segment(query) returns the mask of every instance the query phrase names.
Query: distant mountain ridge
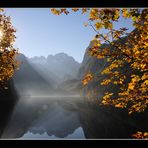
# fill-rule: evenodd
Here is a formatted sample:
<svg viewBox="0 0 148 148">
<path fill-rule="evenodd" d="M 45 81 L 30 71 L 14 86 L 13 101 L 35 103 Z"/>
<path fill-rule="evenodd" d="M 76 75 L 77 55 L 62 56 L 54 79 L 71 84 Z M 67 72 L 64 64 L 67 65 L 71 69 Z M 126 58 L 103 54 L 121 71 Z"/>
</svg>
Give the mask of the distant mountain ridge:
<svg viewBox="0 0 148 148">
<path fill-rule="evenodd" d="M 54 83 L 57 85 L 61 83 L 66 80 L 73 79 L 75 79 L 78 72 L 79 71 L 80 63 L 77 62 L 73 57 L 68 55 L 65 53 L 57 53 L 59 54 L 52 55 L 48 55 L 47 58 L 46 58 L 42 56 L 38 57 L 36 56 L 28 59 L 29 61 L 33 66 L 36 70 L 42 72 L 42 73 L 47 81 L 50 75 L 54 80 L 58 80 Z"/>
<path fill-rule="evenodd" d="M 45 63 L 46 62 L 46 58 L 43 56 L 38 57 L 40 56 L 35 56 L 31 58 L 28 59 L 30 60 L 34 63 Z"/>
<path fill-rule="evenodd" d="M 26 55 L 20 54 L 17 57 L 17 58 L 21 63 L 19 70 L 16 71 L 13 77 L 14 85 L 16 89 L 20 96 L 21 95 L 31 95 L 35 96 L 40 95 L 45 95 L 51 93 L 53 93 L 54 87 L 53 89 L 52 83 L 53 83 L 52 81 L 48 81 L 48 82 L 35 70 L 29 62 L 28 63 L 27 57 L 24 56 Z"/>
<path fill-rule="evenodd" d="M 74 60 L 74 58 L 64 53 L 60 53 L 55 55 L 54 56 L 50 55 L 46 58 L 42 56 L 40 57 L 34 56 L 36 57 L 31 58 L 27 58 L 25 55 L 21 54 L 17 55 L 17 60 L 21 62 L 19 69 L 15 73 L 13 77 L 14 85 L 16 89 L 20 96 L 28 95 L 31 96 L 39 96 L 66 95 L 76 93 L 76 88 L 71 85 L 73 85 L 78 86 L 70 80 L 72 80 L 76 78 L 80 65 L 79 63 Z M 68 82 L 68 86 L 63 82 L 67 81 Z M 68 90 L 70 87 L 70 91 Z M 61 85 L 64 84 L 65 86 Z"/>
</svg>

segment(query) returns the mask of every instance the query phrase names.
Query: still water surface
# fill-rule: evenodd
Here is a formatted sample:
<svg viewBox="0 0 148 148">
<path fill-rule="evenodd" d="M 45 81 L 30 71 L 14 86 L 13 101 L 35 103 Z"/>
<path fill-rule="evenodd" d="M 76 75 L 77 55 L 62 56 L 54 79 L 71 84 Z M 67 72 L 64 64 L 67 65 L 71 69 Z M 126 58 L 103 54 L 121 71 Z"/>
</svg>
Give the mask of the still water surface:
<svg viewBox="0 0 148 148">
<path fill-rule="evenodd" d="M 81 108 L 83 108 L 84 102 L 83 98 L 75 97 L 56 97 L 32 97 L 28 98 L 24 97 L 25 98 L 20 98 L 20 99 L 17 104 L 16 104 L 12 114 L 10 120 L 3 133 L 2 138 L 9 138 L 30 139 L 59 139 L 63 138 L 70 139 L 85 139 L 85 135 L 80 121 L 79 110 Z"/>
<path fill-rule="evenodd" d="M 138 115 L 130 116 L 124 111 L 108 107 L 100 106 L 95 102 L 91 102 L 91 103 L 80 97 L 21 97 L 15 105 L 8 121 L 3 127 L 0 127 L 2 129 L 1 136 L 2 139 L 49 139 L 47 140 L 54 139 L 98 139 L 102 139 L 110 138 L 108 139 L 121 138 L 131 138 L 131 135 L 140 129 L 147 131 L 148 129 L 148 120 L 146 120 L 145 116 Z"/>
</svg>

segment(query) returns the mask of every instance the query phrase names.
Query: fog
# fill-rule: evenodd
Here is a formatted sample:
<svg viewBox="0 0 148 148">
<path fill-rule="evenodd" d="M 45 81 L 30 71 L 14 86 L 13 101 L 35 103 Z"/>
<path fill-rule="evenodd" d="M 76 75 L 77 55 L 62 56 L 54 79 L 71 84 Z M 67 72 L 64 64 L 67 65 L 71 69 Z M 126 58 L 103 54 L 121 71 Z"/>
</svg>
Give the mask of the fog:
<svg viewBox="0 0 148 148">
<path fill-rule="evenodd" d="M 21 61 L 20 69 L 14 74 L 13 79 L 13 85 L 14 87 L 12 92 L 16 92 L 15 98 L 19 99 L 10 101 L 12 97 L 10 92 L 8 92 L 9 95 L 5 96 L 1 102 L 0 113 L 2 121 L 0 125 L 0 135 L 2 139 L 6 139 L 10 138 L 14 139 L 18 138 L 19 139 L 55 139 L 64 138 L 68 139 L 101 138 L 131 138 L 131 136 L 134 132 L 139 130 L 139 126 L 143 131 L 148 131 L 148 119 L 145 118 L 146 114 L 134 114 L 134 116 L 129 116 L 127 110 L 115 108 L 111 106 L 103 106 L 99 104 L 96 100 L 91 99 L 91 101 L 87 98 L 81 96 L 82 85 L 77 73 L 80 65 L 71 58 L 73 62 L 69 65 L 70 62 L 64 62 L 67 60 L 64 58 L 62 66 L 57 61 L 50 64 L 42 57 L 41 60 L 37 56 L 34 61 L 33 59 L 29 59 L 24 55 L 20 54 L 17 59 Z M 60 54 L 61 58 L 64 57 L 68 57 Z M 59 72 L 58 69 L 58 64 L 59 64 Z M 54 55 L 52 58 L 55 59 Z M 74 62 L 76 64 L 71 64 Z"/>
<path fill-rule="evenodd" d="M 2 127 L 0 126 L 3 130 L 1 134 L 1 139 L 61 139 L 59 138 L 71 139 L 98 138 L 96 139 L 103 138 L 111 138 L 115 139 L 126 138 L 131 138 L 132 133 L 138 130 L 140 126 L 142 131 L 147 131 L 148 127 L 147 128 L 148 120 L 144 118 L 146 116 L 141 114 L 136 114 L 130 117 L 125 110 L 109 107 L 104 106 L 100 106 L 94 102 L 87 102 L 84 98 L 80 98 L 76 97 L 76 98 L 69 97 L 65 98 L 65 97 L 58 98 L 54 97 L 55 98 L 31 97 L 32 98 L 26 97 L 21 97 L 15 105 L 10 117 L 6 125 Z"/>
<path fill-rule="evenodd" d="M 66 54 L 62 53 L 59 53 L 54 56 L 50 55 L 49 55 L 46 60 L 45 57 L 40 57 L 28 58 L 24 55 L 23 54 L 19 54 L 17 58 L 21 63 L 19 70 L 17 71 L 16 72 L 13 78 L 14 84 L 14 86 L 20 96 L 24 96 L 43 97 L 51 97 L 56 96 L 54 97 L 66 96 L 64 97 L 69 96 L 69 97 L 73 96 L 78 97 L 79 95 L 79 90 L 80 80 L 78 80 L 77 75 L 80 66 L 81 65 L 77 62 L 71 57 Z"/>
</svg>

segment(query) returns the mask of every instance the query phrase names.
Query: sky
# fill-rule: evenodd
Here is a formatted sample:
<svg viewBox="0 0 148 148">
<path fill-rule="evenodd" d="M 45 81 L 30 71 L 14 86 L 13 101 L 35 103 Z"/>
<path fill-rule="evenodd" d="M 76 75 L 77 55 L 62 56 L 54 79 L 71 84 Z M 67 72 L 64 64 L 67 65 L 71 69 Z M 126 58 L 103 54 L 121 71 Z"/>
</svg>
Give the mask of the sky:
<svg viewBox="0 0 148 148">
<path fill-rule="evenodd" d="M 88 27 L 84 27 L 84 23 L 88 21 L 88 17 L 87 15 L 83 15 L 79 12 L 73 13 L 71 13 L 68 15 L 63 14 L 59 16 L 54 15 L 51 13 L 49 8 L 5 8 L 6 14 L 6 15 L 11 17 L 13 26 L 16 28 L 17 32 L 16 34 L 17 38 L 15 43 L 15 47 L 20 49 L 18 51 L 24 54 L 28 57 L 30 58 L 36 56 L 44 56 L 46 57 L 51 54 L 54 55 L 58 53 L 62 52 L 66 53 L 71 56 L 77 61 L 81 63 L 82 62 L 85 51 L 88 46 L 90 42 L 96 34 L 92 28 Z M 134 29 L 133 28 L 130 20 L 125 20 L 121 17 L 120 22 L 121 23 L 115 24 L 115 28 L 119 28 L 123 26 L 124 26 L 128 27 L 130 31 Z"/>
</svg>

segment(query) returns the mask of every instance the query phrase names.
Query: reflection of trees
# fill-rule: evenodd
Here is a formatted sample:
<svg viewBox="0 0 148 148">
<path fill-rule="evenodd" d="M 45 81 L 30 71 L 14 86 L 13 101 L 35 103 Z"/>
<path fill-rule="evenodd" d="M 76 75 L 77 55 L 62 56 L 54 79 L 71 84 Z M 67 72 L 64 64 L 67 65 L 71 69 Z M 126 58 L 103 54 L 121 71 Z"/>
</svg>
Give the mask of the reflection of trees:
<svg viewBox="0 0 148 148">
<path fill-rule="evenodd" d="M 11 120 L 8 125 L 3 134 L 3 138 L 17 138 L 22 137 L 25 133 L 29 131 L 35 134 L 42 134 L 46 131 L 49 136 L 55 135 L 54 136 L 61 138 L 67 137 L 68 135 L 73 133 L 77 128 L 81 126 L 83 128 L 84 132 L 86 138 L 130 138 L 131 134 L 135 132 L 140 126 L 141 130 L 148 131 L 147 123 L 148 125 L 148 120 L 145 119 L 145 114 L 137 114 L 129 116 L 126 111 L 114 108 L 104 106 L 100 106 L 95 102 L 91 102 L 85 101 L 81 98 L 76 100 L 72 98 L 68 98 L 68 100 L 64 100 L 64 98 L 56 99 L 58 98 L 44 100 L 43 98 L 38 98 L 38 101 L 35 97 L 33 101 L 26 98 L 25 99 L 20 100 L 16 106 L 12 116 Z"/>
<path fill-rule="evenodd" d="M 12 81 L 8 84 L 8 88 L 10 88 L 4 91 L 0 92 L 0 138 L 6 126 L 9 121 L 11 115 L 14 107 L 16 103 L 18 97 L 13 87 L 12 88 L 13 83 Z"/>
<path fill-rule="evenodd" d="M 80 109 L 79 112 L 80 121 L 82 125 L 84 132 L 86 138 L 131 138 L 132 133 L 138 130 L 139 129 L 146 131 L 148 130 L 148 119 L 146 120 L 145 118 L 148 113 L 138 114 L 136 114 L 129 116 L 126 110 L 122 110 L 110 107 L 103 106 L 99 106 L 93 103 L 89 103 L 85 102 L 87 103 L 83 106 L 83 109 Z"/>
<path fill-rule="evenodd" d="M 75 105 L 72 100 L 72 103 L 68 103 L 67 101 L 46 100 L 46 101 L 41 98 L 39 99 L 43 101 L 39 101 L 35 99 L 33 100 L 35 101 L 30 101 L 25 98 L 23 99 L 25 100 L 20 100 L 16 106 L 13 114 L 9 123 L 9 124 L 5 130 L 3 136 L 3 138 L 18 138 L 23 136 L 26 132 L 30 131 L 33 133 L 37 133 L 41 134 L 45 132 L 49 135 L 49 136 L 54 135 L 60 138 L 63 138 L 71 134 L 79 127 L 80 127 L 80 123 L 78 120 L 77 112 L 72 109 Z"/>
</svg>

